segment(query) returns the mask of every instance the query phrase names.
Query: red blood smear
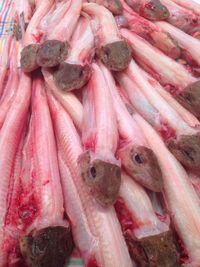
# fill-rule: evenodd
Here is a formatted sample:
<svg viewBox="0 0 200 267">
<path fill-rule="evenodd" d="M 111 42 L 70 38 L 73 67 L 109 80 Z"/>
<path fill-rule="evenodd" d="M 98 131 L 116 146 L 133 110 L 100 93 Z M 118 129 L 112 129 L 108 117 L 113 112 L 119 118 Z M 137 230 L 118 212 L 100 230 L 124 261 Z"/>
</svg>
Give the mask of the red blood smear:
<svg viewBox="0 0 200 267">
<path fill-rule="evenodd" d="M 182 264 L 186 264 L 189 263 L 189 258 L 187 250 L 184 245 L 182 241 L 179 237 L 177 233 L 174 230 L 174 236 L 175 240 L 177 240 L 178 245 L 180 249 L 180 263 L 182 267 Z"/>
<path fill-rule="evenodd" d="M 95 152 L 96 142 L 96 135 L 93 135 L 91 138 L 84 143 L 84 147 L 87 151 L 88 150 Z"/>
<path fill-rule="evenodd" d="M 198 69 L 198 63 L 195 63 L 195 60 L 193 64 L 190 63 L 190 66 L 188 63 L 185 67 L 189 73 L 193 74 L 194 75 L 195 74 L 195 70 Z"/>
<path fill-rule="evenodd" d="M 158 217 L 161 222 L 165 222 L 166 223 L 168 219 L 168 215 L 162 215 L 156 212 L 155 213 L 157 217 Z"/>
<path fill-rule="evenodd" d="M 126 206 L 122 198 L 119 197 L 115 204 L 115 208 L 119 222 L 120 222 L 123 233 L 127 233 L 125 232 L 130 231 L 132 232 L 135 229 L 139 227 L 139 226 L 136 221 L 133 221 L 132 216 L 130 212 Z"/>
<path fill-rule="evenodd" d="M 159 130 L 158 130 L 160 134 L 164 141 L 166 141 L 170 139 L 175 139 L 176 137 L 176 133 L 174 129 L 170 127 L 168 123 L 166 122 L 161 122 L 161 126 Z"/>
<path fill-rule="evenodd" d="M 173 97 L 177 96 L 180 91 L 178 88 L 170 84 L 165 84 L 165 86 L 164 86 L 167 91 L 173 96 L 175 96 Z"/>
<path fill-rule="evenodd" d="M 8 213 L 6 214 L 5 225 L 16 225 L 18 218 L 18 208 L 20 204 L 21 189 L 20 184 L 18 189 L 16 189 L 17 193 L 16 191 L 16 196 L 14 197 L 13 195 L 13 199 L 11 203 L 10 201 L 7 211 L 8 209 Z M 12 192 L 11 193 L 12 195 Z"/>
<path fill-rule="evenodd" d="M 23 222 L 25 228 L 29 226 L 34 220 L 37 216 L 39 211 L 37 202 L 34 196 L 35 195 L 31 195 L 28 199 L 28 201 L 26 201 L 19 206 L 18 213 L 19 216 Z"/>
<path fill-rule="evenodd" d="M 43 33 L 39 33 L 35 35 L 33 35 L 33 36 L 36 42 L 36 43 L 40 43 L 41 40 L 43 36 Z"/>
<path fill-rule="evenodd" d="M 192 69 L 194 69 L 191 67 L 197 67 L 198 65 L 198 64 L 190 53 L 186 50 L 182 49 L 182 55 L 183 59 L 187 61 L 189 65 L 185 64 L 183 64 L 187 70 L 191 73 L 192 73 Z"/>
<path fill-rule="evenodd" d="M 87 264 L 87 267 L 99 267 L 99 265 L 98 265 L 95 257 L 93 255 L 89 260 Z"/>
<path fill-rule="evenodd" d="M 129 145 L 130 141 L 129 143 L 129 140 L 125 139 L 120 139 L 119 142 L 118 147 L 118 151 L 123 148 Z"/>
<path fill-rule="evenodd" d="M 21 185 L 20 184 L 17 193 L 16 191 L 16 196 L 14 200 L 12 201 L 12 205 L 13 206 L 9 207 L 9 211 L 7 215 L 6 214 L 6 219 L 5 224 L 8 225 L 16 225 L 16 224 L 20 218 L 22 220 L 24 229 L 26 229 L 33 221 L 38 215 L 39 209 L 39 203 L 35 197 L 33 188 L 30 184 L 30 188 L 25 193 L 23 190 Z"/>
<path fill-rule="evenodd" d="M 178 88 L 173 85 L 169 84 L 165 84 L 164 86 L 167 92 L 168 91 L 173 97 L 174 95 L 174 97 L 178 95 L 179 91 Z M 148 78 L 148 82 L 153 86 L 156 86 L 157 81 L 154 80 L 150 78 Z M 152 75 L 156 80 L 160 80 L 158 78 L 156 79 L 157 78 Z"/>
<path fill-rule="evenodd" d="M 193 68 L 193 76 L 196 76 L 194 77 L 199 78 L 200 76 L 200 69 L 198 66 L 197 68 Z"/>
<path fill-rule="evenodd" d="M 3 267 L 27 267 L 27 266 L 23 264 L 22 260 L 22 256 L 20 252 L 19 243 L 17 238 L 9 237 L 5 239 L 4 242 L 2 249 L 6 253 L 7 257 L 7 264 Z"/>
<path fill-rule="evenodd" d="M 7 237 L 4 241 L 2 246 L 2 250 L 7 252 L 10 253 L 14 253 L 16 247 L 17 241 L 18 240 L 16 240 L 12 237 Z"/>
</svg>

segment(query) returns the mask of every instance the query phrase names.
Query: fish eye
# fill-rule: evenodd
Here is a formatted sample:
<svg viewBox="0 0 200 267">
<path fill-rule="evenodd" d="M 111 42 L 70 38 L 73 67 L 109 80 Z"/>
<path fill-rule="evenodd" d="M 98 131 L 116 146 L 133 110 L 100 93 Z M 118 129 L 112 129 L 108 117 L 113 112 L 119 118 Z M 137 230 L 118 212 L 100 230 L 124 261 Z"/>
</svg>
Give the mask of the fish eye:
<svg viewBox="0 0 200 267">
<path fill-rule="evenodd" d="M 140 155 L 138 154 L 137 153 L 134 157 L 134 159 L 138 164 L 142 164 L 143 162 L 143 161 Z"/>
<path fill-rule="evenodd" d="M 97 178 L 96 177 L 97 172 L 96 174 L 96 169 L 94 166 L 92 168 L 91 166 L 90 173 L 93 178 Z"/>
</svg>

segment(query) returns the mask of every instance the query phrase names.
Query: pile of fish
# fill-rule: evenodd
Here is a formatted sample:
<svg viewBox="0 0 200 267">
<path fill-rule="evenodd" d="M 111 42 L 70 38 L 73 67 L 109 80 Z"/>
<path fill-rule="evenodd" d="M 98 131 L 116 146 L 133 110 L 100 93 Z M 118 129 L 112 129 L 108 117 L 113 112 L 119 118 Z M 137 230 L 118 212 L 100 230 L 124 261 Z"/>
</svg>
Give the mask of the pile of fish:
<svg viewBox="0 0 200 267">
<path fill-rule="evenodd" d="M 86 267 L 176 267 L 181 266 L 200 267 L 200 47 L 200 5 L 190 0 L 15 0 L 14 27 L 12 35 L 0 41 L 0 152 L 0 267 L 65 267 L 75 248 L 78 252 Z"/>
</svg>

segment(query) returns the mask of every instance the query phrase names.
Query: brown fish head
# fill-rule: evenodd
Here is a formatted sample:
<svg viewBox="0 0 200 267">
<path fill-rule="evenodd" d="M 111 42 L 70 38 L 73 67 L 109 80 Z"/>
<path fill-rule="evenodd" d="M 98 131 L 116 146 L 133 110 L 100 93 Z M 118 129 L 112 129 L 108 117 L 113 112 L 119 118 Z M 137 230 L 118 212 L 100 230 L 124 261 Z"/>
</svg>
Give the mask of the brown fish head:
<svg viewBox="0 0 200 267">
<path fill-rule="evenodd" d="M 106 0 L 107 4 L 107 8 L 115 15 L 121 15 L 123 11 L 123 7 L 120 1 L 121 0 Z"/>
<path fill-rule="evenodd" d="M 200 118 L 200 81 L 197 81 L 189 85 L 176 96 L 177 101 L 181 104 L 198 118 Z"/>
<path fill-rule="evenodd" d="M 170 230 L 159 234 L 146 237 L 139 239 L 133 239 L 129 233 L 125 234 L 125 238 L 128 246 L 131 257 L 138 263 L 140 267 L 179 267 L 179 255 L 176 244 L 171 231 Z"/>
<path fill-rule="evenodd" d="M 125 41 L 117 41 L 112 43 L 106 44 L 107 45 L 101 47 L 98 53 L 98 55 L 101 60 L 110 70 L 117 71 L 121 71 L 127 68 L 132 58 L 132 55 L 131 50 L 128 45 Z"/>
<path fill-rule="evenodd" d="M 53 67 L 58 65 L 65 60 L 68 54 L 69 46 L 69 45 L 66 41 L 65 43 L 58 40 L 47 40 L 42 43 L 39 48 L 38 51 L 36 59 L 38 65 L 42 67 Z"/>
<path fill-rule="evenodd" d="M 33 267 L 63 267 L 70 256 L 74 247 L 73 240 L 70 227 L 54 226 L 56 227 L 49 227 L 42 229 L 38 231 L 33 231 L 28 235 L 21 238 L 20 242 L 20 246 L 21 252 L 28 266 Z"/>
<path fill-rule="evenodd" d="M 79 157 L 79 165 L 81 169 L 81 174 L 84 181 L 88 187 L 90 192 L 98 203 L 102 206 L 109 206 L 115 203 L 116 199 L 117 199 L 121 182 L 121 171 L 120 167 L 112 163 L 98 159 L 93 159 L 90 152 L 88 151 L 84 153 Z"/>
<path fill-rule="evenodd" d="M 31 44 L 23 48 L 22 53 L 21 51 L 21 56 L 20 61 L 21 67 L 24 72 L 31 72 L 35 70 L 39 67 L 36 60 L 37 55 L 39 47 L 39 45 L 37 44 Z"/>
<path fill-rule="evenodd" d="M 65 91 L 70 91 L 75 89 L 79 89 L 85 85 L 89 80 L 91 76 L 91 69 L 89 65 L 85 65 L 83 66 L 76 64 L 72 64 L 65 62 L 64 62 L 60 64 L 58 68 L 54 73 L 54 79 L 56 84 L 60 90 Z"/>
<path fill-rule="evenodd" d="M 118 151 L 118 155 L 121 160 L 123 166 L 128 173 L 130 175 L 139 183 L 149 189 L 156 192 L 160 192 L 161 191 L 163 186 L 162 173 L 159 164 L 155 155 L 153 151 L 150 149 L 144 146 L 136 146 L 132 144 L 129 144 Z"/>
<path fill-rule="evenodd" d="M 141 15 L 146 18 L 153 21 L 161 20 L 165 20 L 165 19 L 169 18 L 170 14 L 166 6 L 163 5 L 160 1 L 161 0 L 149 0 L 145 5 L 140 8 L 140 15 Z"/>
<path fill-rule="evenodd" d="M 199 171 L 200 169 L 200 135 L 182 135 L 176 140 L 170 140 L 168 144 L 168 148 L 177 159 L 179 161 L 187 168 L 192 171 Z"/>
</svg>

